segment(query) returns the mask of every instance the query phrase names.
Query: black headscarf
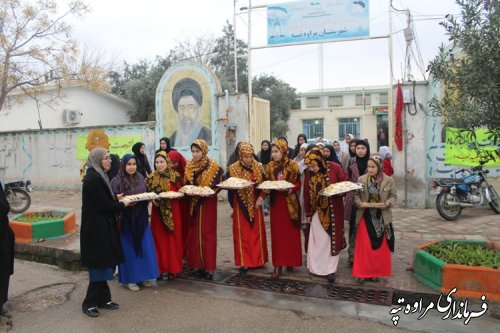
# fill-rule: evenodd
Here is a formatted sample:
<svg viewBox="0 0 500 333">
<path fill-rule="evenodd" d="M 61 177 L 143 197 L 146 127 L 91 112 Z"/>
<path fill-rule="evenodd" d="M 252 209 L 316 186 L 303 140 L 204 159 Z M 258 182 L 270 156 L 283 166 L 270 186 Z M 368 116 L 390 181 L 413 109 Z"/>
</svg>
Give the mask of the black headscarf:
<svg viewBox="0 0 500 333">
<path fill-rule="evenodd" d="M 202 105 L 202 101 L 203 97 L 201 88 L 198 82 L 190 78 L 184 78 L 176 83 L 173 89 L 172 94 L 172 98 L 174 110 L 177 112 L 178 103 L 181 97 L 188 96 L 192 96 L 198 104 L 198 105 Z"/>
<path fill-rule="evenodd" d="M 327 161 L 336 163 L 340 165 L 341 165 L 340 161 L 339 161 L 334 149 L 335 148 L 331 145 L 327 145 L 323 148 L 326 149 L 328 149 L 330 152 L 330 156 L 327 158 L 326 159 Z"/>
<path fill-rule="evenodd" d="M 148 174 L 152 172 L 149 162 L 146 155 L 141 153 L 140 150 L 144 143 L 140 142 L 138 142 L 133 145 L 132 150 L 136 158 L 137 162 L 137 172 L 138 172 L 146 178 Z"/>
<path fill-rule="evenodd" d="M 268 145 L 268 149 L 266 150 L 261 150 L 259 153 L 260 161 L 263 165 L 267 165 L 270 162 L 271 158 L 271 142 L 268 140 L 263 140 L 261 143 L 261 147 L 262 145 L 262 144 L 267 143 Z"/>
<path fill-rule="evenodd" d="M 160 147 L 159 149 L 155 151 L 155 157 L 158 152 L 162 151 L 161 144 L 162 141 L 165 141 L 166 145 L 166 149 L 164 150 L 167 154 L 172 150 L 176 150 L 171 147 L 170 139 L 166 137 L 162 137 L 160 140 Z"/>
<path fill-rule="evenodd" d="M 304 138 L 306 144 L 307 142 L 307 136 L 304 134 L 302 133 L 297 136 L 297 143 L 294 149 L 293 155 L 295 156 L 291 157 L 292 159 L 296 157 L 299 153 L 301 145 L 299 142 L 299 138 Z"/>
<path fill-rule="evenodd" d="M 349 142 L 349 147 L 348 149 L 349 155 L 351 158 L 356 156 L 355 152 L 353 152 L 355 153 L 351 152 L 350 147 L 352 143 L 358 144 L 357 143 L 358 140 L 356 139 L 351 139 L 350 144 Z"/>
<path fill-rule="evenodd" d="M 365 156 L 361 158 L 356 155 L 356 162 L 358 166 L 359 174 L 360 175 L 364 175 L 366 171 L 367 165 L 367 163 L 370 157 L 370 148 L 368 143 L 364 140 L 358 140 L 356 143 L 356 147 L 360 145 L 365 146 L 367 149 Z"/>
</svg>

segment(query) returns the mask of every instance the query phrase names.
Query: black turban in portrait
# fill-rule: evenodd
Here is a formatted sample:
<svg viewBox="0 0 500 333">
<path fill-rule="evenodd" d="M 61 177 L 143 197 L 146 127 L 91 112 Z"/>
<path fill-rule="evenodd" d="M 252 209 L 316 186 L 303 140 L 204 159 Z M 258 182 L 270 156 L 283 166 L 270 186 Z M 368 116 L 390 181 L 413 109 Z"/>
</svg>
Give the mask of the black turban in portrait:
<svg viewBox="0 0 500 333">
<path fill-rule="evenodd" d="M 201 88 L 198 82 L 192 79 L 188 78 L 184 78 L 176 83 L 173 89 L 172 96 L 173 106 L 175 111 L 177 112 L 178 103 L 181 97 L 188 96 L 192 96 L 201 107 L 203 97 Z"/>
</svg>

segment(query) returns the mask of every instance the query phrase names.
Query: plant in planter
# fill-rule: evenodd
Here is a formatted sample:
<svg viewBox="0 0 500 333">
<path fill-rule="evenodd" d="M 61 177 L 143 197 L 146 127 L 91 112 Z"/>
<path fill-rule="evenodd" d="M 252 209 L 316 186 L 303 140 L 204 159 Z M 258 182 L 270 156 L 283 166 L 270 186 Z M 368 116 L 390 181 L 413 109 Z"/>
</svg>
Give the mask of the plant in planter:
<svg viewBox="0 0 500 333">
<path fill-rule="evenodd" d="M 445 240 L 427 243 L 417 247 L 414 260 L 414 270 L 416 279 L 434 289 L 445 293 L 456 287 L 457 291 L 456 296 L 478 298 L 484 294 L 490 299 L 498 301 L 500 297 L 500 288 L 498 282 L 500 278 L 500 243 L 479 241 L 449 241 Z"/>
<path fill-rule="evenodd" d="M 15 235 L 16 242 L 21 243 L 28 243 L 42 239 L 60 237 L 73 232 L 77 230 L 75 213 L 73 212 L 58 210 L 50 210 L 52 211 L 29 212 L 14 216 L 9 223 Z"/>
</svg>

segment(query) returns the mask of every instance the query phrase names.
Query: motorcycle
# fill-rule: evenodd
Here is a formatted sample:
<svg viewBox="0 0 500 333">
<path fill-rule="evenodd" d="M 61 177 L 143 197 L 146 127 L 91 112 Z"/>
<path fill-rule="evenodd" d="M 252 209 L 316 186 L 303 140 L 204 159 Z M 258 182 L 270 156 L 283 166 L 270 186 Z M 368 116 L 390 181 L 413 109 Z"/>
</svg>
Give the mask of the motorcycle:
<svg viewBox="0 0 500 333">
<path fill-rule="evenodd" d="M 486 177 L 490 170 L 483 170 L 482 165 L 469 169 L 462 169 L 455 172 L 455 174 L 461 173 L 463 178 L 439 178 L 433 180 L 433 187 L 440 192 L 436 198 L 436 207 L 439 214 L 445 219 L 450 221 L 455 220 L 460 216 L 463 208 L 478 206 L 482 205 L 486 200 L 490 207 L 496 214 L 500 214 L 500 198 L 494 187 L 487 182 Z"/>
<path fill-rule="evenodd" d="M 26 211 L 30 207 L 31 203 L 31 198 L 29 194 L 32 190 L 31 180 L 26 181 L 23 180 L 7 183 L 4 186 L 4 191 L 8 202 L 10 206 L 10 213 L 22 213 Z"/>
</svg>

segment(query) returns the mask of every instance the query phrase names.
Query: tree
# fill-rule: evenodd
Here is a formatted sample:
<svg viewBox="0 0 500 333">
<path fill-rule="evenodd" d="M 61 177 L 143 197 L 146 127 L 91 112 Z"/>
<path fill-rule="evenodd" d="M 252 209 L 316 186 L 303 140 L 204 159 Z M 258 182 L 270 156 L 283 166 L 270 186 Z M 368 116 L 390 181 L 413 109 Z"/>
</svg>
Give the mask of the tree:
<svg viewBox="0 0 500 333">
<path fill-rule="evenodd" d="M 75 63 L 78 63 L 77 54 L 77 45 L 71 38 L 71 26 L 64 22 L 65 18 L 71 15 L 80 17 L 89 11 L 88 6 L 82 1 L 73 1 L 63 13 L 58 13 L 56 1 L 40 0 L 36 2 L 19 0 L 2 0 L 0 7 L 0 111 L 4 107 L 9 93 L 20 88 L 25 94 L 36 99 L 39 93 L 47 83 L 59 83 L 66 80 L 72 80 L 80 78 L 80 73 L 75 71 Z M 86 73 L 93 75 L 87 66 Z"/>
<path fill-rule="evenodd" d="M 288 123 L 290 116 L 290 111 L 297 98 L 296 89 L 292 87 L 287 83 L 280 79 L 279 79 L 272 75 L 267 75 L 265 74 L 253 79 L 252 83 L 253 87 L 253 94 L 259 97 L 270 101 L 270 121 L 272 125 L 271 128 L 271 138 L 275 137 L 286 136 L 288 129 Z"/>
<path fill-rule="evenodd" d="M 436 114 L 444 117 L 445 126 L 457 127 L 466 130 L 461 133 L 469 141 L 475 139 L 474 130 L 478 128 L 488 128 L 492 142 L 497 146 L 500 139 L 500 45 L 499 41 L 500 23 L 500 0 L 456 0 L 457 4 L 461 7 L 461 15 L 457 17 L 450 15 L 446 15 L 446 21 L 440 23 L 445 29 L 451 43 L 450 47 L 440 46 L 438 55 L 429 65 L 430 74 L 443 86 L 441 97 L 436 97 L 430 100 L 428 107 Z M 475 147 L 482 158 L 487 160 L 498 158 L 500 153 L 481 149 L 477 146 Z"/>
<path fill-rule="evenodd" d="M 223 35 L 216 39 L 214 48 L 213 49 L 213 55 L 210 60 L 210 65 L 214 70 L 221 81 L 221 85 L 223 90 L 227 89 L 230 93 L 236 91 L 234 71 L 234 28 L 228 21 L 222 29 Z M 237 38 L 236 43 L 237 64 L 238 72 L 238 92 L 248 92 L 248 82 L 247 61 L 246 57 L 247 51 L 247 44 L 243 41 Z"/>
</svg>

